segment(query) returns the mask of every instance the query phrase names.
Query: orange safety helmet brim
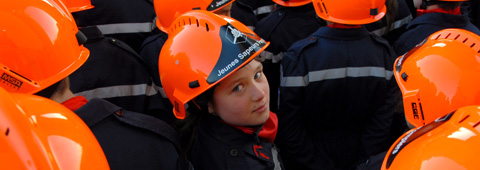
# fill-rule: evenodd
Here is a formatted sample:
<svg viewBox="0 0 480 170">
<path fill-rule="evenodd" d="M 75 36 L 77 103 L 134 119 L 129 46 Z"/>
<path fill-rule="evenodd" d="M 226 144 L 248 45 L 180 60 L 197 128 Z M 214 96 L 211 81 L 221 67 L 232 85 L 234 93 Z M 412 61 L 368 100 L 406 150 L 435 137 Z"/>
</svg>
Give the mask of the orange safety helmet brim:
<svg viewBox="0 0 480 170">
<path fill-rule="evenodd" d="M 0 57 L 0 75 L 1 77 L 0 86 L 11 92 L 33 94 L 63 79 L 80 67 L 87 59 L 90 52 L 79 43 L 75 35 L 79 33 L 71 14 L 53 1 L 42 0 L 26 1 L 9 1 L 3 0 L 3 4 L 0 8 L 0 18 L 3 22 L 0 26 L 0 53 L 5 57 Z"/>
<path fill-rule="evenodd" d="M 352 25 L 359 25 L 371 23 L 379 20 L 385 16 L 387 9 L 385 5 L 385 0 L 342 0 L 344 1 L 336 0 L 313 0 L 313 5 L 318 16 L 324 20 L 336 23 Z"/>
<path fill-rule="evenodd" d="M 173 0 L 154 0 L 154 6 L 157 17 L 156 22 L 157 27 L 163 32 L 168 33 L 168 31 L 171 27 L 173 22 L 177 17 L 186 12 L 193 10 L 205 10 L 215 12 L 234 2 L 234 0 L 185 0 L 181 1 Z"/>
<path fill-rule="evenodd" d="M 0 138 L 0 163 L 3 169 L 105 169 L 109 169 L 109 165 L 102 149 L 93 134 L 85 123 L 73 112 L 61 105 L 51 100 L 33 95 L 14 93 L 10 94 L 2 88 L 0 88 L 0 130 L 2 134 Z"/>
<path fill-rule="evenodd" d="M 480 50 L 480 37 L 477 35 L 468 31 L 459 29 L 445 29 L 433 34 L 423 42 L 413 49 L 397 59 L 395 63 L 394 74 L 397 82 L 402 92 L 405 116 L 408 122 L 416 127 L 422 126 L 431 122 L 438 118 L 463 106 L 476 104 L 480 104 L 480 80 L 476 78 L 480 76 L 480 58 L 478 54 Z"/>
<path fill-rule="evenodd" d="M 411 130 L 400 137 L 390 148 L 383 162 L 381 169 L 386 170 L 420 169 L 425 170 L 450 169 L 480 169 L 480 164 L 478 164 L 476 155 L 480 150 L 480 126 L 478 126 L 480 121 L 480 105 L 473 105 L 460 108 L 456 111 L 438 119 L 431 123 Z"/>
<path fill-rule="evenodd" d="M 177 118 L 182 119 L 185 117 L 185 104 L 194 98 L 206 91 L 253 59 L 270 44 L 262 39 L 246 26 L 239 22 L 229 17 L 217 15 L 207 11 L 195 10 L 186 13 L 176 19 L 175 24 L 180 26 L 173 28 L 169 37 L 162 48 L 159 58 L 159 72 L 161 81 L 166 94 L 174 107 L 174 113 Z"/>
<path fill-rule="evenodd" d="M 271 0 L 277 4 L 284 6 L 291 7 L 293 7 L 302 6 L 307 4 L 312 3 L 312 0 Z"/>
</svg>

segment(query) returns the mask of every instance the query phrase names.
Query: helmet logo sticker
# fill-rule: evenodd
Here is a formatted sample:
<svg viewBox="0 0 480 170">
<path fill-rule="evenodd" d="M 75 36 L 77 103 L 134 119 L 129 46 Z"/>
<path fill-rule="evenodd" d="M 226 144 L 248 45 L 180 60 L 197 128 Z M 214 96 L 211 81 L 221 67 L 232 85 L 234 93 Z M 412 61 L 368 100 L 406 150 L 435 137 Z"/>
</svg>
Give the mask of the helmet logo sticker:
<svg viewBox="0 0 480 170">
<path fill-rule="evenodd" d="M 3 73 L 1 77 L 2 83 L 7 84 L 12 87 L 15 88 L 19 89 L 22 86 L 23 82 L 5 73 Z"/>
<path fill-rule="evenodd" d="M 212 1 L 212 3 L 208 6 L 207 11 L 212 11 L 218 9 L 220 7 L 221 7 L 227 3 L 231 1 L 232 0 L 215 0 L 217 1 Z"/>
<path fill-rule="evenodd" d="M 389 156 L 384 158 L 387 159 L 386 166 L 387 170 L 388 169 L 398 154 L 400 152 L 409 144 L 418 138 L 425 134 L 429 132 L 448 121 L 451 117 L 452 117 L 453 113 L 451 113 L 444 116 L 446 118 L 441 119 L 441 120 L 430 123 L 424 126 L 421 126 L 409 132 L 404 136 L 398 142 L 394 144 L 395 147 L 386 155 Z"/>
<path fill-rule="evenodd" d="M 251 58 L 251 56 L 261 49 L 266 43 L 263 39 L 253 34 L 245 33 L 239 30 L 229 23 L 220 28 L 220 35 L 222 43 L 222 47 L 220 55 L 217 62 L 214 67 L 207 79 L 207 83 L 211 84 L 221 79 L 226 75 L 230 73 Z"/>
<path fill-rule="evenodd" d="M 246 35 L 241 32 L 232 26 L 228 26 L 227 30 L 228 30 L 225 35 L 226 38 L 230 40 L 233 44 L 244 43 L 245 43 Z M 232 36 L 233 34 L 233 39 L 231 39 L 232 37 L 228 35 L 230 33 Z"/>
</svg>

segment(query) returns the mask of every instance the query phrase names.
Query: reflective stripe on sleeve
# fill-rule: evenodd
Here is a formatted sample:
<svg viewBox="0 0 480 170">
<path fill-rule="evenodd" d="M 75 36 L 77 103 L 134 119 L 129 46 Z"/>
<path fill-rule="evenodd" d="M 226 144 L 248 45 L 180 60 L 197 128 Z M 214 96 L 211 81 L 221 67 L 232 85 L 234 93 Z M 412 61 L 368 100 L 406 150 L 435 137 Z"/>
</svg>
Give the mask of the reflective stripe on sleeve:
<svg viewBox="0 0 480 170">
<path fill-rule="evenodd" d="M 305 76 L 292 76 L 282 77 L 281 83 L 281 87 L 306 87 L 309 83 L 321 81 L 325 80 L 336 79 L 351 77 L 375 77 L 384 78 L 389 81 L 393 75 L 393 71 L 386 70 L 382 67 L 349 67 L 345 68 L 339 68 L 323 70 L 310 72 Z"/>
<path fill-rule="evenodd" d="M 391 31 L 409 23 L 413 18 L 412 15 L 408 15 L 408 16 L 399 20 L 398 20 L 391 24 L 392 25 L 390 29 L 390 31 Z M 373 33 L 380 36 L 384 35 L 386 31 L 386 26 L 372 31 L 371 32 Z"/>
<path fill-rule="evenodd" d="M 151 22 L 148 22 L 144 23 L 121 23 L 113 24 L 97 25 L 98 29 L 105 35 L 105 34 L 109 34 L 128 33 L 140 33 L 151 32 L 153 29 L 155 25 Z"/>
<path fill-rule="evenodd" d="M 74 94 L 76 96 L 83 96 L 89 100 L 93 98 L 109 98 L 118 97 L 137 96 L 142 95 L 151 96 L 156 95 L 158 92 L 155 88 L 147 84 L 139 84 L 137 85 L 123 85 L 115 86 L 103 87 L 90 90 L 86 91 L 79 92 Z"/>
</svg>

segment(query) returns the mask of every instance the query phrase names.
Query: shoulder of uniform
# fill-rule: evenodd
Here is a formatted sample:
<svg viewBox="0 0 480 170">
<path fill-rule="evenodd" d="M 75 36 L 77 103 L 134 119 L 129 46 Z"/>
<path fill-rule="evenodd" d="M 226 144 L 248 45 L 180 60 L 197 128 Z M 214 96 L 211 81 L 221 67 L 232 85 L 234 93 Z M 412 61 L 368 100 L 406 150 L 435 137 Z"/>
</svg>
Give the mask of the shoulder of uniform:
<svg viewBox="0 0 480 170">
<path fill-rule="evenodd" d="M 165 138 L 175 145 L 179 150 L 179 140 L 176 131 L 170 125 L 163 121 L 159 119 L 152 116 L 141 113 L 125 110 L 121 109 L 123 110 L 118 110 L 114 112 L 114 114 L 117 118 L 119 121 L 132 126 L 152 132 Z"/>
<path fill-rule="evenodd" d="M 285 55 L 282 60 L 282 66 L 286 67 L 285 68 L 285 69 L 289 67 L 296 67 L 298 61 L 302 60 L 300 56 L 301 56 L 305 49 L 316 44 L 318 41 L 318 37 L 312 36 L 310 36 L 306 38 L 298 41 L 292 44 L 285 54 Z"/>
<path fill-rule="evenodd" d="M 318 41 L 318 37 L 314 36 L 310 36 L 308 37 L 300 40 L 292 44 L 288 50 L 287 53 L 292 53 L 290 54 L 298 55 L 306 48 L 317 43 Z"/>
<path fill-rule="evenodd" d="M 277 26 L 282 20 L 285 12 L 282 10 L 277 10 L 273 12 L 266 17 L 262 19 L 256 24 L 255 29 L 254 31 L 261 37 L 267 40 L 271 39 L 269 38 L 271 34 Z"/>
</svg>

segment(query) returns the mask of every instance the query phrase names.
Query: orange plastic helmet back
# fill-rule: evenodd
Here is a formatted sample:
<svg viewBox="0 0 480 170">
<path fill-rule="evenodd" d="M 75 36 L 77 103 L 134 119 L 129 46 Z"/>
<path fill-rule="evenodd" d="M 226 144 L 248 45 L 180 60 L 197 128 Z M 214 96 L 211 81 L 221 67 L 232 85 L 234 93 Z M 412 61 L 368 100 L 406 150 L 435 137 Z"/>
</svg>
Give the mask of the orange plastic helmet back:
<svg viewBox="0 0 480 170">
<path fill-rule="evenodd" d="M 277 4 L 284 6 L 293 7 L 302 6 L 312 2 L 312 0 L 273 0 L 273 2 L 275 2 Z"/>
<path fill-rule="evenodd" d="M 396 60 L 394 69 L 394 73 L 397 83 L 402 91 L 405 115 L 408 122 L 416 127 L 422 126 L 431 122 L 438 118 L 463 106 L 480 104 L 480 63 L 480 37 L 477 35 L 468 31 L 459 29 L 446 29 L 435 33 L 430 36 L 423 42 Z"/>
<path fill-rule="evenodd" d="M 61 105 L 51 100 L 34 95 L 15 93 L 10 94 L 2 88 L 0 88 L 0 163 L 3 169 L 27 169 L 72 170 L 109 169 L 108 163 L 103 151 L 93 134 L 84 122 L 73 112 Z"/>
<path fill-rule="evenodd" d="M 441 169 L 458 170 L 462 169 L 466 170 L 475 169 L 480 169 L 480 165 L 478 162 L 477 156 L 480 151 L 480 122 L 480 105 L 473 105 L 460 108 L 456 111 L 438 119 L 431 123 L 411 130 L 400 137 L 391 147 L 387 153 L 382 165 L 382 170 L 403 170 L 407 169 L 436 170 Z"/>
<path fill-rule="evenodd" d="M 313 0 L 313 4 L 316 12 L 319 17 L 327 21 L 330 21 L 336 23 L 354 25 L 358 25 L 371 23 L 380 20 L 386 13 L 385 0 Z"/>
<path fill-rule="evenodd" d="M 82 65 L 88 59 L 89 51 L 78 43 L 76 36 L 78 30 L 71 14 L 66 10 L 64 6 L 53 1 L 45 0 L 11 1 L 7 0 L 0 0 L 4 5 L 0 5 L 0 20 L 3 22 L 0 25 L 0 76 L 1 77 L 0 86 L 11 92 L 15 92 L 33 94 L 61 80 L 66 77 Z"/>
<path fill-rule="evenodd" d="M 92 0 L 62 0 L 64 4 L 68 9 L 71 13 L 76 12 L 87 10 L 92 8 L 95 6 L 92 6 L 91 1 Z"/>
<path fill-rule="evenodd" d="M 161 81 L 166 94 L 174 107 L 174 113 L 177 118 L 182 119 L 185 117 L 185 104 L 210 88 L 249 62 L 263 51 L 270 44 L 258 36 L 251 30 L 241 23 L 231 18 L 224 16 L 220 16 L 207 11 L 195 10 L 186 13 L 176 19 L 174 24 L 181 25 L 170 31 L 172 32 L 162 48 L 159 58 L 159 72 Z"/>
<path fill-rule="evenodd" d="M 214 12 L 234 2 L 234 0 L 184 0 L 180 1 L 176 0 L 154 0 L 154 6 L 157 17 L 156 22 L 158 28 L 164 32 L 168 33 L 168 31 L 172 25 L 173 21 L 179 16 L 184 13 L 193 10 L 205 10 L 209 11 Z"/>
</svg>

